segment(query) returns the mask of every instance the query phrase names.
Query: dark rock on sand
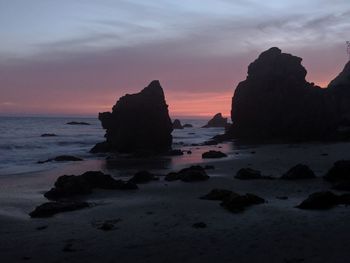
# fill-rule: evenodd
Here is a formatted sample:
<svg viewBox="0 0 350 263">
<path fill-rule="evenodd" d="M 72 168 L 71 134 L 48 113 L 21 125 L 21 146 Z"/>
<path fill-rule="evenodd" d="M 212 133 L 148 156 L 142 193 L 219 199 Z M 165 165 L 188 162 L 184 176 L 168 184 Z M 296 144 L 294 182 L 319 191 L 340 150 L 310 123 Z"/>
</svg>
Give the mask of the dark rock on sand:
<svg viewBox="0 0 350 263">
<path fill-rule="evenodd" d="M 236 193 L 232 193 L 227 197 L 225 198 L 221 204 L 223 207 L 234 213 L 241 212 L 247 207 L 253 205 L 265 203 L 264 199 L 253 194 L 248 193 L 244 195 L 240 195 Z"/>
<path fill-rule="evenodd" d="M 51 133 L 45 133 L 40 135 L 42 136 L 40 137 L 55 137 L 58 135 Z"/>
<path fill-rule="evenodd" d="M 172 172 L 166 175 L 165 180 L 167 181 L 171 181 L 180 180 L 184 182 L 204 181 L 209 179 L 209 177 L 206 172 L 204 168 L 200 166 L 190 166 L 192 167 L 182 169 L 178 172 Z"/>
<path fill-rule="evenodd" d="M 44 161 L 38 161 L 39 164 L 55 161 L 57 162 L 61 162 L 76 161 L 82 161 L 84 160 L 78 157 L 67 155 L 62 155 L 60 156 L 56 156 L 58 157 L 48 159 Z"/>
<path fill-rule="evenodd" d="M 72 125 L 90 125 L 90 123 L 85 122 L 81 122 L 74 121 L 70 122 L 69 122 L 65 124 Z"/>
<path fill-rule="evenodd" d="M 87 202 L 73 201 L 61 201 L 57 202 L 48 202 L 38 206 L 29 215 L 33 218 L 51 217 L 55 214 L 63 212 L 78 210 L 84 208 L 89 207 L 89 205 Z"/>
<path fill-rule="evenodd" d="M 173 129 L 183 129 L 184 128 L 181 123 L 179 119 L 175 119 L 173 123 Z"/>
<path fill-rule="evenodd" d="M 159 178 L 153 174 L 147 171 L 140 171 L 136 173 L 135 174 L 129 181 L 130 182 L 137 184 L 147 183 L 151 181 L 158 180 L 159 180 Z"/>
<path fill-rule="evenodd" d="M 261 172 L 260 171 L 249 168 L 241 168 L 237 173 L 235 177 L 237 179 L 243 180 L 260 179 L 262 178 Z"/>
<path fill-rule="evenodd" d="M 209 120 L 207 124 L 203 126 L 203 128 L 220 127 L 221 127 L 225 128 L 227 125 L 227 118 L 224 118 L 221 113 L 217 113 L 211 120 Z"/>
<path fill-rule="evenodd" d="M 226 154 L 221 152 L 222 151 L 218 151 L 210 150 L 210 151 L 203 153 L 202 156 L 203 159 L 216 158 L 220 158 L 227 157 L 227 155 Z"/>
<path fill-rule="evenodd" d="M 168 107 L 166 103 L 162 87 L 158 81 L 152 81 L 149 85 L 140 92 L 136 94 L 126 95 L 120 98 L 114 106 L 111 112 L 99 113 L 99 119 L 106 130 L 106 142 L 109 147 L 102 147 L 111 151 L 125 152 L 130 153 L 139 150 L 150 150 L 156 152 L 165 152 L 171 149 L 172 142 L 172 138 L 171 134 L 173 127 L 168 111 Z"/>
<path fill-rule="evenodd" d="M 55 200 L 63 198 L 71 197 L 77 195 L 83 195 L 90 194 L 94 188 L 105 189 L 132 190 L 137 189 L 137 185 L 132 182 L 125 182 L 121 180 L 114 180 L 111 176 L 98 171 L 90 171 L 78 176 L 72 175 L 65 175 L 61 176 L 57 179 L 55 183 L 55 187 L 50 190 L 43 195 L 50 200 Z"/>
<path fill-rule="evenodd" d="M 325 180 L 332 182 L 339 182 L 350 181 L 350 160 L 341 160 L 334 163 L 334 164 L 324 177 Z"/>
<path fill-rule="evenodd" d="M 307 166 L 302 164 L 299 164 L 293 167 L 284 174 L 282 175 L 281 179 L 289 180 L 308 179 L 316 178 L 316 177 L 313 171 Z"/>
<path fill-rule="evenodd" d="M 248 68 L 248 75 L 245 81 L 240 82 L 235 91 L 232 101 L 231 119 L 233 124 L 227 133 L 233 138 L 261 140 L 305 140 L 326 139 L 333 136 L 337 123 L 335 111 L 332 106 L 332 101 L 327 95 L 325 90 L 306 81 L 305 77 L 307 72 L 301 63 L 302 59 L 293 55 L 282 53 L 280 49 L 274 47 L 262 53 Z"/>
<path fill-rule="evenodd" d="M 191 128 L 194 126 L 191 124 L 185 124 L 184 123 L 183 128 Z"/>
<path fill-rule="evenodd" d="M 229 190 L 223 189 L 213 189 L 207 194 L 201 197 L 200 198 L 200 199 L 209 200 L 218 200 L 222 201 L 226 198 L 230 196 L 233 192 Z"/>
<path fill-rule="evenodd" d="M 297 208 L 304 209 L 317 209 L 315 210 L 322 209 L 328 209 L 339 204 L 339 197 L 333 193 L 329 191 L 326 191 L 322 192 L 317 192 L 312 194 L 305 200 L 299 205 L 298 204 Z"/>
</svg>

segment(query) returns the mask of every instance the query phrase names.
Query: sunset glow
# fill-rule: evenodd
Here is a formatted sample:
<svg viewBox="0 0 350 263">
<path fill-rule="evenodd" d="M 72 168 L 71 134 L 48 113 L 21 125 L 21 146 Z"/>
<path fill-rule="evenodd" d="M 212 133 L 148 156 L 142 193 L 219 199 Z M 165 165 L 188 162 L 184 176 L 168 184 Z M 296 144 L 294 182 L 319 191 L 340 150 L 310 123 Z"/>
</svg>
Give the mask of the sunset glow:
<svg viewBox="0 0 350 263">
<path fill-rule="evenodd" d="M 275 45 L 287 52 L 303 58 L 303 64 L 308 71 L 307 80 L 324 87 L 341 71 L 347 59 L 345 45 L 350 29 L 349 15 L 350 11 L 347 0 L 325 1 L 270 1 L 264 4 L 260 1 L 214 1 L 208 0 L 174 1 L 107 1 L 103 4 L 99 1 L 62 1 L 58 3 L 38 0 L 29 2 L 15 1 L 0 1 L 0 24 L 2 35 L 2 44 L 0 48 L 0 115 L 42 114 L 47 115 L 81 115 L 96 116 L 98 112 L 109 110 L 119 97 L 127 93 L 137 92 L 154 79 L 159 79 L 164 89 L 171 116 L 209 116 L 219 112 L 229 116 L 232 95 L 237 84 L 246 78 L 248 65 L 263 51 Z"/>
</svg>

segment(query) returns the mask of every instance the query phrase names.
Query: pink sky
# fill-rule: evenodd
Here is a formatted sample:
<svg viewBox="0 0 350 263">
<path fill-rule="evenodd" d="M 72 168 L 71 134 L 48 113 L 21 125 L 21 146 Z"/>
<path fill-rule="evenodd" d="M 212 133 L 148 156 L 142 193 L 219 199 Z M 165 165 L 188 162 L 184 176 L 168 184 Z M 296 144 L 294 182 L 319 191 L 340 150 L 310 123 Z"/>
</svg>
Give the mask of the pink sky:
<svg viewBox="0 0 350 263">
<path fill-rule="evenodd" d="M 49 5 L 46 1 L 32 0 L 30 4 L 15 0 L 10 2 L 0 0 L 0 29 L 3 34 L 0 50 L 0 115 L 79 115 L 96 116 L 98 112 L 110 110 L 118 98 L 126 93 L 136 93 L 154 79 L 159 79 L 165 92 L 171 116 L 211 116 L 218 112 L 228 116 L 231 109 L 231 99 L 236 85 L 246 77 L 247 67 L 261 52 L 273 46 L 279 47 L 284 52 L 302 57 L 304 65 L 308 71 L 307 80 L 324 87 L 341 71 L 347 60 L 345 41 L 350 28 L 350 6 L 347 0 L 336 0 L 332 2 L 321 0 L 300 1 L 275 0 L 264 3 L 257 1 L 196 0 L 171 2 L 155 0 L 150 3 L 136 0 L 132 2 L 117 0 L 103 5 L 100 1 L 74 2 L 65 0 Z"/>
</svg>

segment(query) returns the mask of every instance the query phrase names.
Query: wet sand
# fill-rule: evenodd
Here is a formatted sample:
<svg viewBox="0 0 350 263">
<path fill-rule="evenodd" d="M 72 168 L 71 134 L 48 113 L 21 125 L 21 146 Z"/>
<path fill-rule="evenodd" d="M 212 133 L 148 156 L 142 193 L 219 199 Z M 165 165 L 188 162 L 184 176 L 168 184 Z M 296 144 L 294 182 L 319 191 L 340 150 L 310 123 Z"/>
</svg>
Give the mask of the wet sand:
<svg viewBox="0 0 350 263">
<path fill-rule="evenodd" d="M 64 165 L 52 171 L 26 175 L 15 181 L 9 177 L 4 176 L 0 178 L 0 257 L 2 262 L 203 262 L 348 262 L 350 251 L 348 247 L 350 228 L 350 208 L 343 206 L 324 211 L 312 211 L 300 210 L 295 207 L 312 192 L 331 189 L 330 185 L 320 177 L 330 168 L 335 161 L 342 159 L 350 159 L 350 143 L 324 144 L 316 144 L 251 146 L 238 148 L 225 144 L 219 149 L 227 153 L 230 157 L 212 161 L 200 159 L 201 152 L 208 149 L 218 149 L 218 146 L 206 147 L 184 147 L 184 149 L 192 148 L 193 154 L 163 160 L 160 166 L 156 162 L 150 166 L 149 160 L 139 161 L 136 165 L 129 161 L 115 161 L 107 165 L 103 160 L 89 161 Z M 34 207 L 46 201 L 42 194 L 51 188 L 56 178 L 63 174 L 77 174 L 90 170 L 100 170 L 121 178 L 127 178 L 137 170 L 146 167 L 157 173 L 164 174 L 170 171 L 186 167 L 199 161 L 203 164 L 211 164 L 215 166 L 215 170 L 207 170 L 211 177 L 208 181 L 191 183 L 158 181 L 140 185 L 137 191 L 114 191 L 98 190 L 84 199 L 96 205 L 83 210 L 59 214 L 47 219 L 32 219 L 27 215 Z M 225 188 L 240 193 L 253 193 L 266 199 L 267 203 L 250 207 L 240 214 L 233 214 L 221 207 L 218 202 L 198 199 L 214 188 Z M 249 167 L 260 170 L 265 175 L 280 177 L 286 170 L 299 163 L 308 164 L 319 178 L 297 181 L 269 180 L 257 180 L 243 181 L 232 178 L 240 168 Z M 98 228 L 106 219 L 114 224 L 114 228 L 108 232 Z M 205 222 L 207 228 L 195 228 L 191 226 L 198 222 Z M 278 196 L 287 196 L 288 200 L 279 200 Z"/>
</svg>

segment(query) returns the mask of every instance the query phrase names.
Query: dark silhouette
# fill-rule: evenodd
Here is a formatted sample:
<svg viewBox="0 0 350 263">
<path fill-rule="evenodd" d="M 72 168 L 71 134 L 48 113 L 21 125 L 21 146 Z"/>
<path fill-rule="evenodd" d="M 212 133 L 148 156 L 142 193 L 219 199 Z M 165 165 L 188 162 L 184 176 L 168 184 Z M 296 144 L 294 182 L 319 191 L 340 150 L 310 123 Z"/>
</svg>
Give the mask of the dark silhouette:
<svg viewBox="0 0 350 263">
<path fill-rule="evenodd" d="M 221 113 L 217 113 L 211 120 L 209 120 L 207 124 L 202 127 L 204 128 L 217 127 L 221 127 L 225 128 L 227 125 L 227 118 L 224 118 Z"/>
<path fill-rule="evenodd" d="M 274 47 L 262 53 L 254 62 L 249 65 L 247 78 L 238 85 L 233 97 L 232 104 L 231 118 L 233 123 L 228 132 L 229 137 L 255 139 L 281 139 L 304 140 L 327 139 L 336 137 L 337 128 L 339 123 L 337 116 L 336 99 L 333 95 L 334 91 L 327 91 L 305 80 L 306 70 L 301 64 L 302 59 L 293 55 L 282 53 L 280 49 Z"/>
<path fill-rule="evenodd" d="M 97 145 L 91 150 L 92 152 L 107 151 L 130 152 L 134 152 L 138 150 L 146 150 L 156 152 L 165 152 L 171 149 L 172 141 L 172 137 L 171 133 L 173 129 L 172 123 L 168 111 L 168 106 L 166 103 L 163 90 L 158 80 L 153 81 L 139 93 L 130 95 L 128 94 L 120 98 L 114 106 L 112 112 L 99 113 L 99 119 L 106 130 L 106 142 Z"/>
<path fill-rule="evenodd" d="M 173 129 L 183 129 L 184 128 L 183 125 L 182 125 L 180 120 L 179 119 L 175 119 L 173 123 Z"/>
</svg>

